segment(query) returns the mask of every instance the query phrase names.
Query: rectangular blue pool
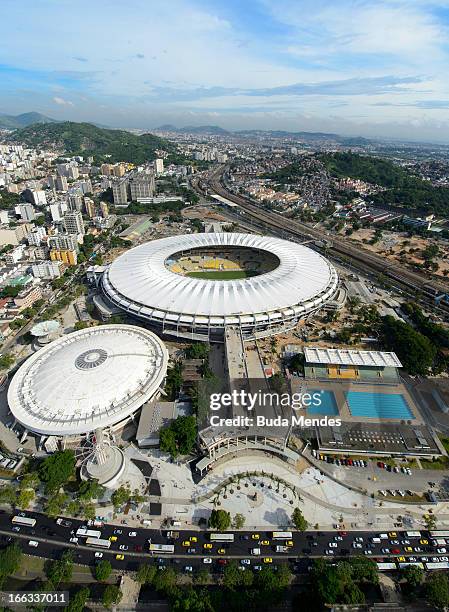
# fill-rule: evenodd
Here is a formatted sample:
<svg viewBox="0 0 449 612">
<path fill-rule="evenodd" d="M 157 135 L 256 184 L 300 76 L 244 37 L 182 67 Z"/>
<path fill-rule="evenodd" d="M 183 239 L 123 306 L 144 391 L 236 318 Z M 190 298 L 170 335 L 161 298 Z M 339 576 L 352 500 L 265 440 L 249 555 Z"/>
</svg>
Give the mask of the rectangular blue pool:
<svg viewBox="0 0 449 612">
<path fill-rule="evenodd" d="M 395 419 L 406 420 L 415 418 L 405 398 L 402 394 L 386 394 L 370 392 L 349 391 L 346 395 L 347 402 L 352 416 L 358 417 L 378 419 Z"/>
<path fill-rule="evenodd" d="M 307 414 L 326 415 L 331 416 L 340 414 L 337 405 L 333 391 L 314 389 L 307 389 L 307 393 L 309 393 L 313 399 L 313 394 L 318 393 L 322 402 L 319 404 L 314 404 L 312 398 L 312 403 L 307 409 Z"/>
</svg>

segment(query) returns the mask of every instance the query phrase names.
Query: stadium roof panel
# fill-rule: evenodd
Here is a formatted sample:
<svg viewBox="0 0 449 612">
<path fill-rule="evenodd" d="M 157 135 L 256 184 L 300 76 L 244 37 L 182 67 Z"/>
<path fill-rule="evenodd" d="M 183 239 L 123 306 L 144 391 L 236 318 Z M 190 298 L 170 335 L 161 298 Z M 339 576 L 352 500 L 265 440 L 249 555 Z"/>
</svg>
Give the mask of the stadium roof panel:
<svg viewBox="0 0 449 612">
<path fill-rule="evenodd" d="M 394 352 L 368 351 L 341 349 L 314 347 L 304 347 L 304 355 L 307 363 L 314 363 L 340 365 L 366 366 L 387 367 L 401 368 L 402 364 Z"/>
<path fill-rule="evenodd" d="M 233 233 L 201 233 L 170 237 L 146 243 L 128 251 L 113 262 L 103 277 L 103 288 L 107 296 L 117 305 L 124 304 L 127 309 L 142 317 L 142 308 L 156 308 L 166 318 L 173 315 L 175 319 L 185 317 L 189 319 L 219 317 L 221 321 L 225 317 L 235 317 L 229 323 L 238 323 L 240 317 L 249 315 L 255 317 L 261 313 L 267 316 L 284 318 L 283 310 L 292 309 L 288 316 L 312 310 L 332 297 L 337 287 L 338 277 L 332 265 L 318 253 L 302 245 L 268 236 Z M 255 276 L 232 280 L 215 280 L 185 276 L 170 270 L 166 263 L 174 254 L 200 248 L 220 248 L 238 247 L 266 251 L 279 259 L 279 264 L 269 271 Z"/>
<path fill-rule="evenodd" d="M 163 342 L 150 331 L 129 325 L 105 325 L 78 331 L 60 338 L 31 356 L 19 369 L 12 380 L 8 392 L 8 402 L 13 415 L 23 426 L 32 431 L 49 435 L 75 435 L 89 432 L 101 427 L 113 426 L 127 418 L 145 402 L 155 396 L 166 374 L 168 355 Z"/>
</svg>

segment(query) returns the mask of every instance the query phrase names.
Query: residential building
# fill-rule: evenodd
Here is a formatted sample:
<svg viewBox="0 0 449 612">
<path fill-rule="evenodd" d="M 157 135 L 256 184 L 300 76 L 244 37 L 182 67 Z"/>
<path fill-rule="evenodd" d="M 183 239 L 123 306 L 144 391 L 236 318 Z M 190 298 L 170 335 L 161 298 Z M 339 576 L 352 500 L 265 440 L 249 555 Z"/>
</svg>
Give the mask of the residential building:
<svg viewBox="0 0 449 612">
<path fill-rule="evenodd" d="M 112 172 L 113 176 L 118 177 L 123 177 L 125 174 L 125 168 L 123 164 L 118 164 L 112 167 Z"/>
<path fill-rule="evenodd" d="M 77 251 L 79 247 L 77 234 L 58 234 L 53 236 L 49 236 L 48 241 L 48 245 L 51 250 L 73 250 Z"/>
<path fill-rule="evenodd" d="M 88 217 L 92 219 L 95 216 L 96 212 L 95 202 L 91 199 L 86 197 L 84 201 L 85 209 L 88 216 Z"/>
<path fill-rule="evenodd" d="M 119 179 L 114 181 L 112 185 L 114 204 L 120 205 L 124 205 L 128 203 L 129 199 L 128 192 L 129 184 L 127 178 Z"/>
<path fill-rule="evenodd" d="M 13 265 L 15 264 L 22 259 L 24 255 L 25 245 L 20 245 L 16 246 L 13 250 L 8 252 L 6 256 L 6 263 L 9 265 Z"/>
<path fill-rule="evenodd" d="M 33 285 L 22 290 L 14 300 L 15 305 L 21 310 L 31 307 L 36 301 L 42 298 L 42 291 L 40 285 Z"/>
<path fill-rule="evenodd" d="M 36 206 L 43 206 L 47 205 L 46 193 L 42 190 L 33 190 L 26 188 L 22 195 L 26 201 Z"/>
<path fill-rule="evenodd" d="M 77 265 L 77 254 L 76 250 L 57 250 L 55 249 L 50 251 L 50 259 L 53 261 L 60 261 L 70 266 Z"/>
<path fill-rule="evenodd" d="M 161 158 L 156 158 L 154 162 L 155 171 L 157 175 L 162 174 L 164 171 L 164 160 Z"/>
<path fill-rule="evenodd" d="M 27 237 L 28 243 L 29 245 L 38 246 L 39 246 L 46 235 L 46 229 L 43 227 L 34 227 L 28 235 Z"/>
<path fill-rule="evenodd" d="M 52 219 L 55 222 L 61 222 L 63 219 L 64 214 L 67 212 L 68 207 L 66 202 L 57 202 L 53 204 L 50 204 L 50 211 Z"/>
<path fill-rule="evenodd" d="M 138 173 L 130 179 L 130 190 L 131 200 L 136 201 L 140 198 L 146 198 L 154 196 L 155 186 L 155 179 L 153 173 Z"/>
<path fill-rule="evenodd" d="M 103 218 L 107 218 L 109 215 L 109 207 L 107 203 L 103 201 L 101 201 L 100 204 L 101 215 Z"/>
<path fill-rule="evenodd" d="M 24 204 L 20 204 L 18 207 L 18 211 L 22 220 L 27 221 L 32 221 L 34 220 L 36 216 L 34 208 L 32 204 L 28 203 Z"/>
<path fill-rule="evenodd" d="M 59 191 L 67 191 L 68 189 L 68 182 L 66 177 L 64 176 L 58 176 L 56 180 L 56 189 Z"/>
<path fill-rule="evenodd" d="M 65 265 L 62 261 L 41 261 L 32 265 L 32 273 L 35 278 L 39 278 L 45 280 L 52 280 L 58 278 L 62 275 Z"/>
<path fill-rule="evenodd" d="M 75 211 L 73 212 L 69 212 L 64 215 L 64 225 L 66 230 L 68 234 L 76 234 L 79 236 L 83 236 L 85 233 L 83 220 L 81 211 Z"/>
<path fill-rule="evenodd" d="M 69 193 L 67 199 L 68 210 L 71 211 L 81 211 L 82 209 L 83 202 L 83 198 L 81 194 L 79 193 Z"/>
</svg>

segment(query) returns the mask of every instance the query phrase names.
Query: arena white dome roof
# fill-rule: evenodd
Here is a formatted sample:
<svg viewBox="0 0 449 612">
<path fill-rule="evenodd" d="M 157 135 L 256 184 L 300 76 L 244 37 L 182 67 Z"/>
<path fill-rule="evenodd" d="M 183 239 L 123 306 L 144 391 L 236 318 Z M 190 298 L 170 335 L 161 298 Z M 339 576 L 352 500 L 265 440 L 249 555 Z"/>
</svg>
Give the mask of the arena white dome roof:
<svg viewBox="0 0 449 612">
<path fill-rule="evenodd" d="M 156 394 L 166 374 L 168 355 L 164 344 L 156 335 L 147 330 L 128 325 L 104 325 L 74 332 L 58 339 L 31 356 L 19 369 L 12 380 L 8 392 L 8 404 L 15 418 L 27 429 L 38 433 L 58 436 L 82 434 L 119 423 L 128 417 Z"/>
<path fill-rule="evenodd" d="M 171 237 L 149 242 L 128 251 L 115 260 L 103 275 L 102 284 L 106 296 L 117 306 L 136 316 L 164 324 L 190 325 L 207 324 L 217 326 L 242 322 L 242 316 L 258 322 L 269 322 L 277 318 L 289 318 L 314 309 L 331 298 L 337 288 L 338 276 L 333 266 L 318 253 L 302 245 L 268 236 L 234 233 L 198 233 Z M 175 255 L 193 249 L 232 247 L 264 251 L 278 258 L 278 265 L 268 272 L 245 278 L 233 280 L 213 280 L 186 276 L 171 271 L 165 262 Z"/>
</svg>

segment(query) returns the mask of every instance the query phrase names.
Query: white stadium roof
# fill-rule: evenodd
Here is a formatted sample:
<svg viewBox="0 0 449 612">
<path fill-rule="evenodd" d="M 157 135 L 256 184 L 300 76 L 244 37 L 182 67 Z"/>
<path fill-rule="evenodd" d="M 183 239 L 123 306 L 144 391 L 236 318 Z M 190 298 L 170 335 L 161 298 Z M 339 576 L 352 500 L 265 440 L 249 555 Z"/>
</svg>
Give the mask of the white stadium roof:
<svg viewBox="0 0 449 612">
<path fill-rule="evenodd" d="M 337 365 L 347 365 L 362 366 L 391 367 L 400 368 L 402 365 L 396 354 L 392 352 L 353 350 L 312 347 L 304 347 L 304 355 L 307 363 L 315 363 Z"/>
<path fill-rule="evenodd" d="M 163 342 L 150 331 L 129 325 L 106 325 L 81 330 L 62 337 L 32 355 L 19 369 L 13 378 L 8 391 L 8 404 L 15 418 L 27 429 L 38 433 L 57 436 L 82 434 L 119 423 L 136 411 L 142 404 L 155 396 L 166 374 L 168 355 Z"/>
<path fill-rule="evenodd" d="M 248 316 L 255 320 L 265 320 L 269 323 L 276 319 L 290 318 L 315 309 L 331 298 L 337 288 L 338 276 L 332 265 L 318 253 L 302 245 L 268 236 L 234 233 L 201 233 L 170 237 L 146 243 L 128 251 L 115 260 L 103 276 L 103 289 L 110 300 L 123 309 L 140 317 L 165 323 L 169 321 L 183 326 L 205 320 L 216 326 L 239 323 L 242 317 Z M 275 269 L 259 275 L 236 280 L 214 280 L 188 277 L 171 271 L 165 262 L 177 253 L 191 249 L 237 247 L 267 251 L 279 258 L 279 264 Z"/>
</svg>

